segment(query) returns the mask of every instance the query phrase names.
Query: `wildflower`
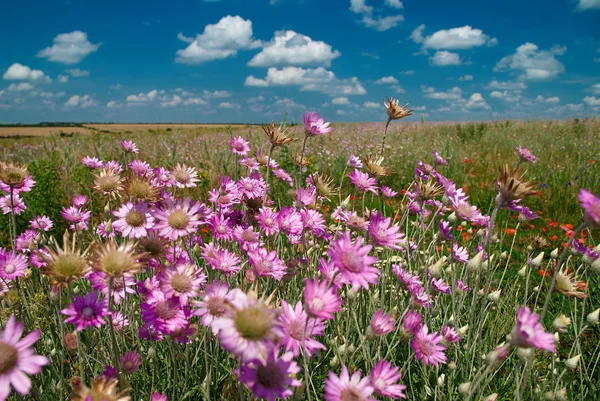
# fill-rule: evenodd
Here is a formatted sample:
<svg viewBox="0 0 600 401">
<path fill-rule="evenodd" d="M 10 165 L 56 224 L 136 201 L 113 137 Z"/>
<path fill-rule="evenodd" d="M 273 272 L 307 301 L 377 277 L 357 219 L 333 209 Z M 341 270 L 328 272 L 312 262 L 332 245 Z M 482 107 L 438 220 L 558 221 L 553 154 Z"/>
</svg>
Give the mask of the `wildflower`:
<svg viewBox="0 0 600 401">
<path fill-rule="evenodd" d="M 348 175 L 351 181 L 355 186 L 358 191 L 363 192 L 371 192 L 375 194 L 377 193 L 377 183 L 376 179 L 371 177 L 366 173 L 364 173 L 357 169 L 356 168 L 353 172 Z"/>
<path fill-rule="evenodd" d="M 52 221 L 49 217 L 45 216 L 38 216 L 31 220 L 30 222 L 31 228 L 47 232 L 51 230 L 53 226 L 53 222 Z"/>
<path fill-rule="evenodd" d="M 404 334 L 411 337 L 419 331 L 422 325 L 422 316 L 420 313 L 410 310 L 409 310 L 404 317 L 402 323 L 402 329 Z"/>
<path fill-rule="evenodd" d="M 135 294 L 136 292 L 134 288 L 135 282 L 132 276 L 124 276 L 120 277 L 113 277 L 112 280 L 111 296 L 115 305 L 119 305 L 122 299 L 126 299 L 127 294 Z M 91 283 L 92 289 L 100 292 L 103 296 L 108 296 L 108 285 L 112 276 L 107 276 L 103 271 L 97 271 L 88 275 L 87 277 Z"/>
<path fill-rule="evenodd" d="M 456 285 L 458 291 L 467 292 L 468 292 L 469 288 L 468 285 L 461 280 L 457 280 Z"/>
<path fill-rule="evenodd" d="M 173 179 L 172 184 L 179 188 L 191 188 L 196 187 L 196 182 L 200 181 L 198 177 L 198 171 L 193 167 L 188 167 L 184 164 L 182 165 L 178 163 L 173 169 L 172 174 Z"/>
<path fill-rule="evenodd" d="M 267 276 L 275 278 L 277 280 L 281 280 L 286 272 L 287 268 L 283 262 L 278 258 L 276 250 L 269 252 L 264 248 L 260 248 L 250 252 L 248 254 L 249 261 L 253 268 L 257 276 Z"/>
<path fill-rule="evenodd" d="M 446 363 L 447 358 L 444 352 L 447 348 L 439 343 L 444 339 L 436 332 L 429 334 L 427 325 L 423 325 L 417 332 L 411 341 L 411 346 L 415 353 L 417 360 L 421 360 L 426 365 L 433 365 L 437 367 L 440 363 Z"/>
<path fill-rule="evenodd" d="M 587 322 L 591 325 L 596 325 L 599 323 L 600 319 L 600 308 L 599 308 L 587 315 Z"/>
<path fill-rule="evenodd" d="M 375 158 L 369 154 L 362 159 L 368 172 L 372 175 L 376 177 L 385 176 L 390 175 L 392 171 L 387 167 L 383 165 L 383 157 Z"/>
<path fill-rule="evenodd" d="M 520 174 L 519 170 L 515 168 L 511 171 L 507 164 L 500 169 L 498 178 L 496 181 L 496 186 L 504 201 L 512 201 L 526 197 L 535 193 L 536 183 L 532 181 L 523 181 L 526 173 Z"/>
<path fill-rule="evenodd" d="M 95 157 L 84 156 L 82 160 L 82 163 L 87 167 L 91 169 L 95 169 L 103 167 L 103 162 L 97 158 Z"/>
<path fill-rule="evenodd" d="M 23 323 L 17 322 L 15 316 L 11 315 L 8 320 L 0 335 L 0 400 L 5 401 L 11 393 L 11 385 L 19 394 L 24 395 L 28 394 L 31 388 L 31 382 L 27 375 L 33 375 L 38 374 L 42 371 L 42 366 L 48 365 L 50 361 L 46 357 L 35 354 L 35 350 L 32 346 L 40 338 L 40 331 L 36 330 L 30 333 L 22 339 L 23 329 Z"/>
<path fill-rule="evenodd" d="M 381 186 L 381 191 L 383 196 L 387 198 L 392 198 L 396 196 L 399 193 L 392 190 L 392 189 L 386 186 Z"/>
<path fill-rule="evenodd" d="M 226 249 L 219 249 L 214 251 L 214 256 L 208 260 L 208 261 L 214 269 L 224 272 L 228 277 L 232 274 L 239 272 L 241 268 L 241 261 L 239 257 L 235 254 L 231 252 Z"/>
<path fill-rule="evenodd" d="M 343 366 L 339 377 L 330 371 L 328 376 L 325 380 L 324 395 L 325 401 L 345 401 L 349 400 L 356 401 L 377 401 L 369 396 L 373 395 L 374 389 L 370 384 L 370 377 L 361 378 L 361 370 L 356 371 L 351 377 L 346 366 Z"/>
<path fill-rule="evenodd" d="M 384 218 L 380 212 L 375 212 L 370 215 L 368 231 L 372 239 L 375 244 L 393 249 L 400 249 L 398 244 L 405 235 L 402 233 L 398 233 L 400 226 L 391 226 L 391 218 Z"/>
<path fill-rule="evenodd" d="M 424 181 L 421 179 L 416 179 L 415 192 L 418 200 L 425 201 L 431 200 L 440 195 L 444 193 L 444 189 L 432 180 Z"/>
<path fill-rule="evenodd" d="M 185 327 L 188 323 L 184 311 L 178 298 L 174 297 L 167 297 L 161 290 L 154 290 L 149 295 L 144 303 L 140 304 L 141 315 L 145 322 L 160 333 L 167 335 Z"/>
<path fill-rule="evenodd" d="M 218 330 L 212 323 L 218 318 L 224 315 L 228 311 L 227 307 L 229 288 L 227 283 L 222 283 L 217 280 L 215 280 L 206 287 L 202 300 L 198 301 L 192 301 L 192 305 L 198 308 L 192 313 L 196 316 L 200 316 L 201 320 L 200 321 L 203 326 L 210 327 L 214 335 L 218 335 Z"/>
<path fill-rule="evenodd" d="M 13 189 L 19 189 L 24 186 L 29 175 L 26 165 L 21 165 L 13 163 L 8 163 L 0 162 L 0 182 L 6 186 Z M 4 186 L 2 189 L 5 190 Z"/>
<path fill-rule="evenodd" d="M 495 303 L 499 301 L 501 294 L 501 290 L 497 290 L 488 294 L 487 297 L 488 300 Z"/>
<path fill-rule="evenodd" d="M 263 207 L 259 209 L 259 213 L 257 217 L 260 229 L 268 236 L 272 235 L 279 232 L 277 213 L 276 213 L 270 208 Z"/>
<path fill-rule="evenodd" d="M 452 246 L 452 253 L 451 251 L 452 259 L 454 260 L 461 263 L 467 263 L 469 259 L 469 255 L 467 249 L 464 247 L 459 247 L 459 246 L 455 241 Z"/>
<path fill-rule="evenodd" d="M 389 98 L 384 99 L 384 105 L 386 109 L 388 116 L 388 122 L 390 121 L 404 118 L 413 114 L 413 111 L 407 108 L 408 105 L 402 106 L 398 105 L 398 99 L 394 98 L 395 97 Z"/>
<path fill-rule="evenodd" d="M 379 260 L 375 257 L 367 255 L 371 250 L 373 246 L 367 245 L 363 246 L 363 238 L 359 237 L 353 242 L 350 236 L 350 232 L 347 231 L 340 237 L 330 243 L 327 253 L 335 266 L 339 268 L 344 282 L 351 284 L 354 291 L 358 291 L 360 287 L 368 289 L 368 283 L 377 284 L 380 272 L 378 268 L 371 266 Z"/>
<path fill-rule="evenodd" d="M 323 320 L 319 318 L 309 318 L 307 314 L 304 310 L 300 301 L 293 307 L 284 300 L 282 302 L 282 312 L 281 319 L 283 326 L 284 338 L 283 336 L 281 344 L 297 358 L 302 348 L 306 354 L 310 356 L 317 353 L 319 349 L 325 350 L 326 347 L 311 337 L 316 336 L 323 335 L 324 327 Z"/>
<path fill-rule="evenodd" d="M 151 203 L 155 202 L 158 198 L 159 194 L 159 190 L 151 181 L 146 178 L 142 177 L 133 176 L 128 179 L 125 185 L 125 189 L 127 194 L 131 197 L 139 202 L 146 202 Z"/>
<path fill-rule="evenodd" d="M 563 294 L 569 296 L 580 298 L 587 298 L 588 294 L 585 293 L 585 283 L 577 280 L 574 276 L 574 273 L 567 274 L 565 271 L 561 270 L 556 275 L 556 289 Z M 583 287 L 584 291 L 579 291 Z"/>
<path fill-rule="evenodd" d="M 244 156 L 247 155 L 250 150 L 250 146 L 248 142 L 243 137 L 240 136 L 231 138 L 229 143 L 231 150 L 232 153 Z"/>
<path fill-rule="evenodd" d="M 359 157 L 358 157 L 353 154 L 352 153 L 349 157 L 347 164 L 347 166 L 353 168 L 357 168 L 359 169 L 363 167 L 363 164 Z"/>
<path fill-rule="evenodd" d="M 326 199 L 336 194 L 337 192 L 334 181 L 333 179 L 329 177 L 318 173 L 314 173 L 309 176 L 310 181 L 315 188 L 318 195 Z"/>
<path fill-rule="evenodd" d="M 476 272 L 480 271 L 483 267 L 484 251 L 482 250 L 469 260 L 467 264 L 467 270 L 471 271 L 472 272 Z"/>
<path fill-rule="evenodd" d="M 449 326 L 445 325 L 442 328 L 442 332 L 443 342 L 447 344 L 452 343 L 459 342 L 461 339 L 460 335 L 457 333 L 455 329 Z"/>
<path fill-rule="evenodd" d="M 137 372 L 141 363 L 141 359 L 138 353 L 134 351 L 128 351 L 121 357 L 119 363 L 124 374 L 129 374 Z"/>
<path fill-rule="evenodd" d="M 532 313 L 529 307 L 520 307 L 518 311 L 516 324 L 511 333 L 511 344 L 520 348 L 528 348 L 533 347 L 544 350 L 555 352 L 556 347 L 554 335 L 550 333 L 545 332 L 539 320 L 539 315 L 535 313 Z"/>
<path fill-rule="evenodd" d="M 440 155 L 436 150 L 433 150 L 432 153 L 435 163 L 435 165 L 448 165 L 448 162 L 443 158 Z"/>
<path fill-rule="evenodd" d="M 115 198 L 119 196 L 121 191 L 123 191 L 123 180 L 120 176 L 117 170 L 110 168 L 103 168 L 99 174 L 94 174 L 95 179 L 93 188 L 95 189 L 96 193 L 107 195 L 111 198 Z"/>
<path fill-rule="evenodd" d="M 265 361 L 260 361 L 256 360 L 241 366 L 239 380 L 247 385 L 251 389 L 253 394 L 258 398 L 264 398 L 273 401 L 277 398 L 287 398 L 293 395 L 293 388 L 300 386 L 301 382 L 295 378 L 300 369 L 297 364 L 293 361 L 293 355 L 288 352 L 278 357 L 278 352 L 275 350 L 269 353 L 269 358 Z"/>
<path fill-rule="evenodd" d="M 139 151 L 136 144 L 131 140 L 123 140 L 121 144 L 122 147 L 125 152 L 130 153 L 139 153 Z"/>
<path fill-rule="evenodd" d="M 274 121 L 268 126 L 262 126 L 263 130 L 267 136 L 272 146 L 281 146 L 296 140 L 296 138 L 292 137 L 288 132 L 288 126 L 283 130 L 282 126 L 276 127 Z"/>
<path fill-rule="evenodd" d="M 104 317 L 109 316 L 110 314 L 107 308 L 106 299 L 98 299 L 98 292 L 91 292 L 83 296 L 75 296 L 73 303 L 68 305 L 67 308 L 62 310 L 61 313 L 67 316 L 64 323 L 74 323 L 78 332 L 89 326 L 98 327 L 106 323 Z"/>
<path fill-rule="evenodd" d="M 329 320 L 334 318 L 334 313 L 338 312 L 343 301 L 334 288 L 329 287 L 327 280 L 308 279 L 305 281 L 304 296 L 304 300 L 307 313 L 311 316 Z"/>
<path fill-rule="evenodd" d="M 584 211 L 584 220 L 587 224 L 590 229 L 596 229 L 600 228 L 600 199 L 594 195 L 589 191 L 585 189 L 581 189 L 579 193 L 578 197 L 580 204 Z"/>
<path fill-rule="evenodd" d="M 411 294 L 411 299 L 413 303 L 419 306 L 427 308 L 431 308 L 433 305 L 433 301 L 430 295 L 426 292 L 424 287 L 420 284 L 414 284 L 407 288 Z"/>
<path fill-rule="evenodd" d="M 133 171 L 136 176 L 152 176 L 153 174 L 150 164 L 141 160 L 137 159 L 132 161 L 127 166 Z"/>
<path fill-rule="evenodd" d="M 377 310 L 373 315 L 370 322 L 369 333 L 374 336 L 382 336 L 391 332 L 394 330 L 394 321 L 391 315 L 386 313 L 382 310 Z"/>
<path fill-rule="evenodd" d="M 381 359 L 372 369 L 370 375 L 370 383 L 374 390 L 375 394 L 394 399 L 407 398 L 403 392 L 406 388 L 406 386 L 397 382 L 402 378 L 402 374 L 399 371 L 399 367 L 393 367 L 388 361 Z"/>
<path fill-rule="evenodd" d="M 92 263 L 92 267 L 94 271 L 102 271 L 108 276 L 120 277 L 132 274 L 138 271 L 141 267 L 141 263 L 139 260 L 143 256 L 138 254 L 134 254 L 135 248 L 133 242 L 124 242 L 117 246 L 116 241 L 110 240 L 97 248 Z"/>
<path fill-rule="evenodd" d="M 189 298 L 193 298 L 199 295 L 200 287 L 207 281 L 207 276 L 199 269 L 195 265 L 184 263 L 166 269 L 158 275 L 161 290 L 168 297 L 177 297 L 182 305 L 187 305 Z"/>
<path fill-rule="evenodd" d="M 303 115 L 303 119 L 305 131 L 305 135 L 311 137 L 323 135 L 328 133 L 332 131 L 332 127 L 329 126 L 331 123 L 323 120 L 318 113 L 314 112 L 310 112 Z"/>
<path fill-rule="evenodd" d="M 536 157 L 526 148 L 516 147 L 519 153 L 521 161 L 528 161 L 532 163 L 536 163 Z"/>
<path fill-rule="evenodd" d="M 205 223 L 209 212 L 204 204 L 196 203 L 192 202 L 188 197 L 184 200 L 175 202 L 170 199 L 167 200 L 165 206 L 156 210 L 154 216 L 157 221 L 155 227 L 161 236 L 172 240 L 176 240 L 181 237 L 186 236 L 195 232 L 198 226 Z"/>
<path fill-rule="evenodd" d="M 131 397 L 127 395 L 131 389 L 128 388 L 118 393 L 118 380 L 115 378 L 108 379 L 101 375 L 98 379 L 92 379 L 91 389 L 81 382 L 80 377 L 76 377 L 71 380 L 74 388 L 73 393 L 71 397 L 71 401 L 84 401 L 95 400 L 118 401 L 130 401 Z"/>
<path fill-rule="evenodd" d="M 452 228 L 449 222 L 442 220 L 438 223 L 439 234 L 444 238 L 448 240 L 455 241 L 455 237 L 451 234 Z M 454 244 L 453 247 L 454 249 Z"/>
<path fill-rule="evenodd" d="M 414 285 L 418 285 L 422 286 L 422 283 L 419 277 L 403 269 L 402 265 L 392 265 L 392 269 L 394 273 L 399 279 L 401 284 L 406 288 Z"/>
<path fill-rule="evenodd" d="M 151 396 L 151 400 L 149 401 L 168 401 L 167 396 L 158 392 L 154 392 Z"/>
<path fill-rule="evenodd" d="M 36 254 L 42 259 L 45 264 L 42 268 L 43 273 L 50 278 L 50 284 L 54 286 L 59 285 L 65 286 L 87 274 L 89 270 L 89 265 L 86 256 L 88 249 L 82 252 L 77 246 L 75 237 L 70 241 L 69 235 L 66 231 L 63 237 L 63 244 L 62 249 L 53 237 L 51 240 L 52 247 L 46 247 L 45 251 L 37 251 Z"/>
<path fill-rule="evenodd" d="M 251 297 L 238 289 L 234 289 L 230 294 L 229 302 L 231 311 L 215 319 L 213 325 L 218 331 L 218 338 L 223 348 L 244 360 L 258 360 L 265 364 L 276 343 L 283 337 L 282 324 L 277 318 L 278 312 L 270 308 L 266 304 Z"/>
<path fill-rule="evenodd" d="M 0 279 L 7 281 L 12 281 L 19 277 L 23 277 L 28 266 L 28 259 L 24 255 L 17 253 L 13 251 L 3 252 L 0 249 Z"/>
<path fill-rule="evenodd" d="M 147 232 L 154 226 L 154 218 L 151 213 L 150 209 L 146 203 L 142 202 L 135 204 L 128 202 L 121 205 L 118 210 L 112 212 L 114 216 L 118 218 L 113 224 L 114 229 L 121 233 L 124 237 L 137 238 L 147 237 Z"/>
</svg>

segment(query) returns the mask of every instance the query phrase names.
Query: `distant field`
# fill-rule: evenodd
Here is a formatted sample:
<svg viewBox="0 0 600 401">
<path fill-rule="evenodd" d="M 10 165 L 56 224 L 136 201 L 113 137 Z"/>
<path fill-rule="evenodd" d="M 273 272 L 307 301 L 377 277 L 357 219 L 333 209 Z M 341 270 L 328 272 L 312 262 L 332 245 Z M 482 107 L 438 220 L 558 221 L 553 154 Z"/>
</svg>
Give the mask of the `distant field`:
<svg viewBox="0 0 600 401">
<path fill-rule="evenodd" d="M 49 126 L 31 127 L 0 127 L 0 137 L 40 137 L 64 134 L 101 132 L 122 133 L 142 133 L 157 130 L 167 131 L 171 130 L 190 131 L 201 129 L 221 129 L 229 125 L 227 124 L 93 124 L 91 125 L 85 125 L 81 127 L 53 127 Z M 240 124 L 231 126 L 239 128 L 250 126 Z"/>
</svg>

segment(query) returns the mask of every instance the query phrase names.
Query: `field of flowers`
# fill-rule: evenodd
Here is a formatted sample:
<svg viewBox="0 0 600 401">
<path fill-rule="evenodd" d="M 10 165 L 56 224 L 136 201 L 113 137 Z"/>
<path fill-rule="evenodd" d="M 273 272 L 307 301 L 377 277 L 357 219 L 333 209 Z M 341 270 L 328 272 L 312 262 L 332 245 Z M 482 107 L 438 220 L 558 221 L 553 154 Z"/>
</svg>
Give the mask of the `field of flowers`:
<svg viewBox="0 0 600 401">
<path fill-rule="evenodd" d="M 0 400 L 151 401 L 288 399 L 292 400 L 365 401 L 395 399 L 424 400 L 600 400 L 600 176 L 600 123 L 596 120 L 439 124 L 404 122 L 412 112 L 392 98 L 385 101 L 388 119 L 380 124 L 330 124 L 314 112 L 304 114 L 302 125 L 273 124 L 258 128 L 233 128 L 206 133 L 180 131 L 122 134 L 99 134 L 1 142 L 0 162 Z"/>
</svg>

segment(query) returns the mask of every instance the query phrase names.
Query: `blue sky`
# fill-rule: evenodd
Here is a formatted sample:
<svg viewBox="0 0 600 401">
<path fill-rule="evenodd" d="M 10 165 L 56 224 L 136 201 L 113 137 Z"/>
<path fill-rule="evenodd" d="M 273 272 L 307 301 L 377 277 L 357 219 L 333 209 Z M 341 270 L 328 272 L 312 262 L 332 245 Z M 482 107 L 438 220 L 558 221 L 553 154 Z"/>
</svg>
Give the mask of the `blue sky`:
<svg viewBox="0 0 600 401">
<path fill-rule="evenodd" d="M 414 120 L 423 112 L 427 121 L 456 120 L 561 118 L 599 114 L 600 108 L 600 0 L 506 0 L 502 2 L 429 0 L 204 0 L 145 1 L 23 0 L 3 5 L 0 32 L 0 122 L 79 121 L 150 122 L 263 122 L 281 119 L 285 111 L 291 120 L 299 120 L 303 111 L 317 110 L 329 121 L 376 121 L 384 119 L 383 97 L 394 96 L 415 110 Z"/>
</svg>

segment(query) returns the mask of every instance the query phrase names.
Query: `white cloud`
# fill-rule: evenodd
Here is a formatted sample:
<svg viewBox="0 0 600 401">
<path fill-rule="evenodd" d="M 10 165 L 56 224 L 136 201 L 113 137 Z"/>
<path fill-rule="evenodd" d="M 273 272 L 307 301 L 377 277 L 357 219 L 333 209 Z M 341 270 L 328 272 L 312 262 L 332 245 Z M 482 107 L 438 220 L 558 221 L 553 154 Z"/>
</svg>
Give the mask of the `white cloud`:
<svg viewBox="0 0 600 401">
<path fill-rule="evenodd" d="M 19 92 L 32 90 L 34 87 L 30 83 L 26 82 L 21 82 L 17 84 L 15 83 L 10 84 L 8 88 L 7 89 L 8 91 L 12 91 Z"/>
<path fill-rule="evenodd" d="M 385 16 L 374 14 L 374 7 L 366 5 L 366 0 L 350 0 L 350 9 L 352 12 L 361 16 L 361 22 L 367 27 L 372 28 L 378 31 L 386 31 L 399 25 L 400 22 L 404 20 L 404 18 L 401 14 Z M 390 7 L 396 9 L 401 9 L 403 6 L 401 1 L 397 0 L 386 0 L 385 4 Z"/>
<path fill-rule="evenodd" d="M 600 0 L 579 0 L 579 2 L 577 6 L 577 11 L 583 11 L 593 9 L 600 9 Z"/>
<path fill-rule="evenodd" d="M 336 115 L 338 115 L 342 116 L 347 114 L 346 111 L 342 110 L 336 110 Z"/>
<path fill-rule="evenodd" d="M 407 70 L 405 71 L 401 71 L 400 74 L 403 75 L 414 75 L 415 73 L 415 71 L 413 70 Z"/>
<path fill-rule="evenodd" d="M 501 81 L 493 80 L 485 87 L 485 89 L 489 89 L 512 90 L 522 90 L 527 88 L 526 84 L 522 82 L 508 81 Z"/>
<path fill-rule="evenodd" d="M 116 101 L 108 101 L 106 105 L 107 108 L 117 108 L 121 107 L 121 106 L 120 102 Z"/>
<path fill-rule="evenodd" d="M 413 109 L 411 110 L 416 111 L 426 111 L 427 109 L 427 107 L 425 106 L 416 106 L 411 108 Z"/>
<path fill-rule="evenodd" d="M 600 95 L 600 83 L 590 86 L 587 90 L 587 91 L 591 92 L 591 93 L 596 95 Z"/>
<path fill-rule="evenodd" d="M 88 55 L 96 51 L 99 47 L 101 43 L 94 44 L 89 41 L 86 33 L 77 30 L 69 33 L 58 34 L 53 40 L 53 45 L 38 52 L 37 57 L 41 57 L 46 58 L 50 61 L 66 64 L 74 64 L 79 62 Z"/>
<path fill-rule="evenodd" d="M 246 100 L 247 102 L 252 104 L 253 103 L 257 103 L 262 102 L 266 99 L 261 95 L 257 96 L 259 97 L 253 97 L 249 98 Z"/>
<path fill-rule="evenodd" d="M 546 110 L 547 113 L 552 115 L 577 114 L 581 114 L 584 109 L 584 103 L 576 104 L 569 104 L 557 106 L 552 107 Z"/>
<path fill-rule="evenodd" d="M 490 93 L 490 97 L 502 100 L 508 102 L 515 102 L 521 99 L 521 95 L 517 91 L 513 92 L 513 91 L 506 90 L 501 92 L 499 91 L 494 91 Z"/>
<path fill-rule="evenodd" d="M 69 80 L 69 76 L 67 75 L 58 75 L 57 80 L 60 83 L 67 83 Z"/>
<path fill-rule="evenodd" d="M 65 92 L 43 92 L 43 91 L 39 93 L 40 97 L 45 98 L 50 98 L 48 99 L 55 98 L 60 98 L 65 96 Z"/>
<path fill-rule="evenodd" d="M 481 93 L 473 93 L 466 104 L 465 107 L 470 110 L 473 109 L 489 109 L 490 107 L 485 101 Z"/>
<path fill-rule="evenodd" d="M 519 74 L 519 79 L 524 80 L 550 80 L 555 78 L 560 74 L 564 72 L 564 65 L 556 59 L 556 55 L 562 55 L 566 51 L 566 47 L 555 46 L 549 51 L 539 49 L 537 45 L 528 42 L 518 47 L 515 53 L 501 59 L 495 66 L 494 71 L 512 71 Z"/>
<path fill-rule="evenodd" d="M 460 81 L 471 81 L 473 80 L 473 76 L 468 74 L 463 76 L 462 76 L 457 79 Z"/>
<path fill-rule="evenodd" d="M 229 102 L 221 102 L 218 106 L 219 108 L 228 109 L 238 109 L 239 107 L 239 105 Z"/>
<path fill-rule="evenodd" d="M 206 98 L 224 98 L 231 97 L 231 93 L 227 91 L 223 90 L 216 90 L 212 92 L 207 90 L 203 90 L 203 96 Z"/>
<path fill-rule="evenodd" d="M 110 85 L 110 89 L 114 90 L 118 90 L 122 89 L 123 86 L 122 85 L 118 83 L 118 84 L 111 86 Z"/>
<path fill-rule="evenodd" d="M 93 107 L 97 105 L 96 101 L 88 95 L 78 96 L 80 95 L 72 95 L 65 104 L 66 107 L 71 108 L 81 108 L 83 109 Z"/>
<path fill-rule="evenodd" d="M 600 98 L 596 98 L 595 96 L 586 96 L 583 100 L 586 104 L 592 107 L 600 107 Z"/>
<path fill-rule="evenodd" d="M 78 68 L 74 68 L 76 69 L 72 69 L 66 70 L 71 76 L 76 77 L 86 77 L 90 76 L 90 72 L 88 71 L 82 70 Z"/>
<path fill-rule="evenodd" d="M 497 44 L 497 40 L 485 34 L 479 29 L 475 29 L 468 25 L 461 27 L 438 31 L 430 36 L 424 37 L 423 32 L 426 25 L 421 25 L 413 31 L 411 38 L 417 43 L 422 43 L 423 48 L 430 48 L 435 50 L 446 49 L 454 50 L 467 49 L 482 46 L 487 43 L 493 46 Z"/>
<path fill-rule="evenodd" d="M 314 41 L 310 37 L 289 30 L 287 31 L 277 31 L 272 41 L 265 45 L 262 51 L 253 57 L 248 64 L 249 66 L 260 67 L 264 67 L 294 65 L 302 66 L 313 65 L 319 65 L 327 67 L 331 65 L 331 61 L 341 55 L 340 51 L 332 50 L 332 46 L 322 41 Z"/>
<path fill-rule="evenodd" d="M 182 103 L 185 105 L 207 105 L 208 103 L 208 102 L 201 98 L 188 98 Z"/>
<path fill-rule="evenodd" d="M 148 94 L 140 93 L 136 95 L 135 94 L 127 96 L 126 101 L 129 103 L 145 103 L 150 102 L 158 98 L 159 92 L 156 90 L 152 90 L 147 93 Z"/>
<path fill-rule="evenodd" d="M 394 89 L 395 93 L 399 94 L 406 93 L 406 90 L 400 85 L 392 85 L 391 88 Z"/>
<path fill-rule="evenodd" d="M 348 98 L 346 97 L 337 97 L 332 99 L 332 104 L 339 105 L 347 105 L 351 104 Z"/>
<path fill-rule="evenodd" d="M 300 90 L 305 91 L 317 91 L 334 96 L 341 95 L 359 95 L 367 93 L 365 89 L 356 77 L 341 80 L 336 77 L 334 73 L 321 67 L 313 69 L 310 68 L 306 69 L 299 67 L 287 67 L 280 69 L 272 67 L 267 70 L 267 75 L 263 80 L 252 76 L 247 77 L 245 81 L 245 86 L 267 87 L 272 86 L 300 86 Z"/>
<path fill-rule="evenodd" d="M 3 80 L 25 80 L 47 82 L 51 81 L 50 78 L 45 75 L 43 71 L 39 70 L 33 70 L 27 66 L 17 63 L 15 63 L 9 67 L 3 75 Z"/>
<path fill-rule="evenodd" d="M 403 4 L 402 1 L 398 0 L 385 0 L 384 4 L 390 7 L 398 9 L 402 9 L 403 8 Z"/>
<path fill-rule="evenodd" d="M 182 102 L 182 98 L 181 97 L 177 95 L 173 95 L 172 99 L 170 100 L 164 99 L 160 104 L 161 107 L 174 107 L 181 103 Z"/>
<path fill-rule="evenodd" d="M 398 84 L 399 82 L 395 77 L 391 76 L 387 76 L 379 79 L 374 82 L 376 84 Z"/>
<path fill-rule="evenodd" d="M 463 91 L 458 87 L 454 87 L 444 92 L 436 92 L 434 88 L 430 87 L 421 88 L 425 94 L 425 97 L 438 100 L 442 100 L 455 101 L 463 99 L 462 96 Z"/>
<path fill-rule="evenodd" d="M 460 65 L 461 61 L 459 55 L 456 53 L 450 52 L 445 50 L 441 50 L 436 52 L 429 60 L 432 65 L 441 66 Z"/>
<path fill-rule="evenodd" d="M 375 102 L 368 101 L 370 102 L 366 102 L 362 105 L 366 108 L 371 108 L 378 109 L 383 107 L 383 105 L 379 103 Z"/>
<path fill-rule="evenodd" d="M 555 96 L 546 98 L 544 96 L 540 95 L 539 94 L 536 98 L 536 101 L 540 103 L 551 104 L 556 104 L 560 102 L 560 98 Z"/>
<path fill-rule="evenodd" d="M 198 64 L 217 59 L 223 59 L 237 55 L 238 50 L 255 48 L 260 47 L 261 43 L 253 38 L 252 22 L 249 20 L 245 20 L 239 16 L 229 16 L 224 17 L 216 24 L 210 24 L 205 27 L 203 33 L 198 35 L 194 38 L 189 38 L 180 33 L 177 37 L 190 45 L 184 49 L 177 50 L 176 62 L 188 64 Z"/>
</svg>

